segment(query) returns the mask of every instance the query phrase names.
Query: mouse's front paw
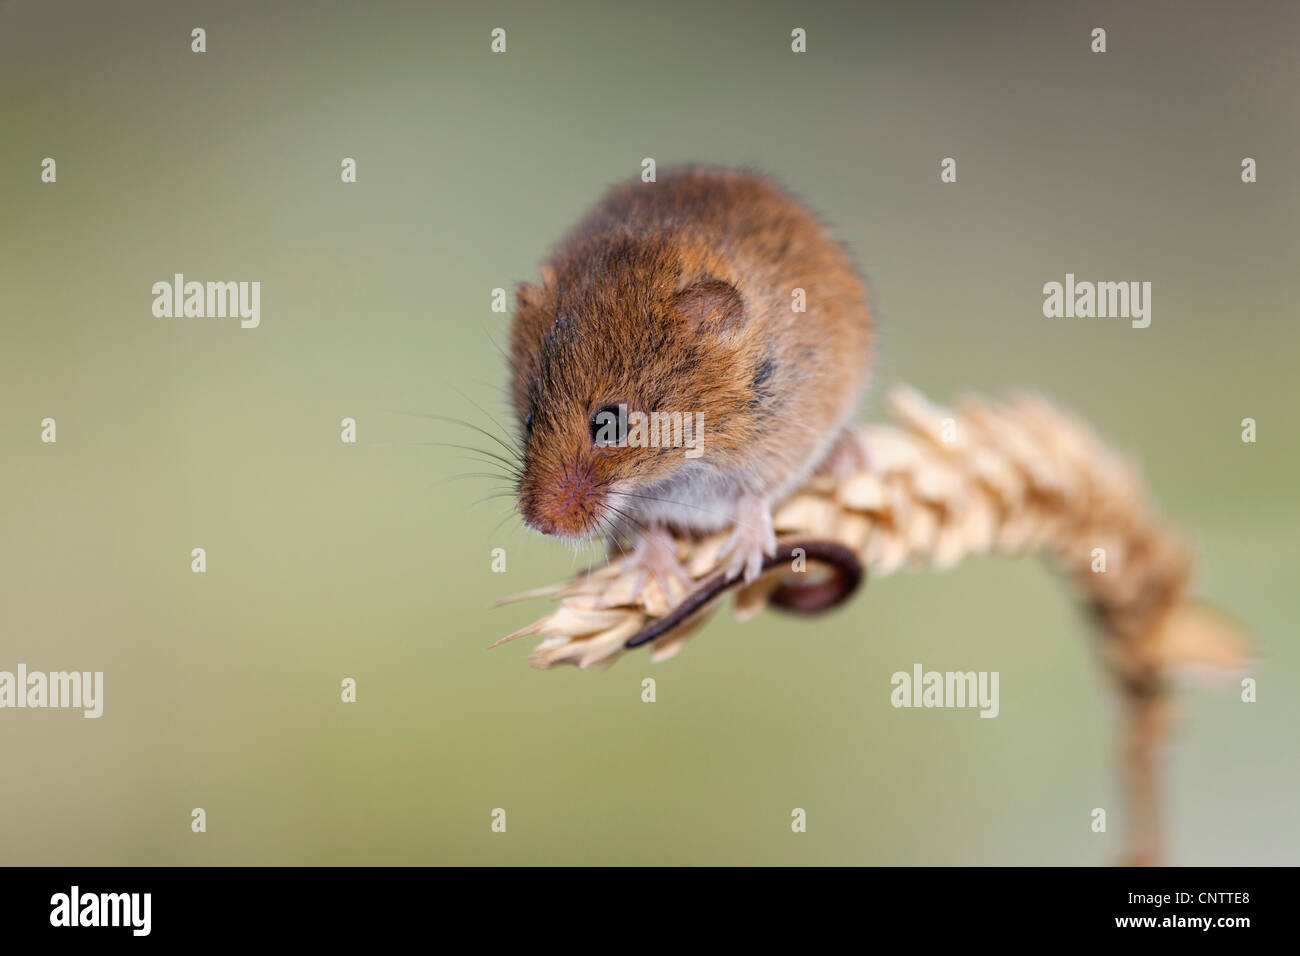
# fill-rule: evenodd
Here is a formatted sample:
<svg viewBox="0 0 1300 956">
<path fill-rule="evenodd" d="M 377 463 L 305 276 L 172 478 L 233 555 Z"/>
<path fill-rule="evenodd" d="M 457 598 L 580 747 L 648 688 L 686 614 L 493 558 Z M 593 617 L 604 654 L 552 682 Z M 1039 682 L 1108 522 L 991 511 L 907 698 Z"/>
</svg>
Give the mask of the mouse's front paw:
<svg viewBox="0 0 1300 956">
<path fill-rule="evenodd" d="M 671 604 L 692 590 L 695 582 L 677 558 L 675 540 L 665 527 L 657 526 L 649 529 L 639 536 L 629 561 L 636 574 L 629 596 L 634 599 L 640 596 L 651 579 L 656 582 L 666 600 Z"/>
<path fill-rule="evenodd" d="M 776 540 L 769 502 L 765 498 L 745 494 L 737 502 L 735 527 L 722 552 L 730 556 L 727 565 L 726 576 L 731 579 L 742 574 L 745 584 L 751 583 L 760 575 L 765 557 L 775 554 Z"/>
</svg>

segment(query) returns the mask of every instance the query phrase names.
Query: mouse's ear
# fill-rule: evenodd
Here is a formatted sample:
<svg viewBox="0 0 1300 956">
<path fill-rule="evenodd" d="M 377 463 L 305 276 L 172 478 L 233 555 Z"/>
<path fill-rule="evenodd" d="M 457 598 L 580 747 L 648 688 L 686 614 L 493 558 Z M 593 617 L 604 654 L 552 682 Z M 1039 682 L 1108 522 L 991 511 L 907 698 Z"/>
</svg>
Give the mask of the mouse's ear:
<svg viewBox="0 0 1300 956">
<path fill-rule="evenodd" d="M 536 284 L 525 282 L 517 283 L 515 287 L 516 304 L 518 308 L 541 308 L 542 304 L 544 287 L 554 285 L 556 274 L 554 268 L 548 265 L 543 265 L 540 270 L 541 282 Z"/>
<path fill-rule="evenodd" d="M 738 290 L 728 282 L 714 277 L 705 277 L 678 291 L 673 298 L 674 305 L 683 320 L 688 326 L 701 333 L 725 333 L 736 330 L 745 322 L 744 302 Z"/>
<path fill-rule="evenodd" d="M 525 282 L 516 283 L 515 290 L 516 308 L 520 310 L 540 307 L 541 297 L 541 290 L 539 286 Z"/>
</svg>

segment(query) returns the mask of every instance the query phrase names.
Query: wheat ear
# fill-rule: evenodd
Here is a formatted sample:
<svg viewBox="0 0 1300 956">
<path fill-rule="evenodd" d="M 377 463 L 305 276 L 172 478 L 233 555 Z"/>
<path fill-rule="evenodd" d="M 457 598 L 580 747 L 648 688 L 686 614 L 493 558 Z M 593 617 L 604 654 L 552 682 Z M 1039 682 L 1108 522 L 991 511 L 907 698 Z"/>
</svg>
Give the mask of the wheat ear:
<svg viewBox="0 0 1300 956">
<path fill-rule="evenodd" d="M 817 474 L 774 512 L 774 524 L 782 542 L 825 542 L 856 554 L 870 578 L 882 578 L 906 566 L 925 565 L 946 570 L 972 554 L 1041 552 L 1074 583 L 1098 626 L 1100 659 L 1116 680 L 1125 704 L 1124 758 L 1130 815 L 1129 861 L 1146 864 L 1157 859 L 1154 754 L 1165 734 L 1168 675 L 1179 664 L 1197 662 L 1228 669 L 1241 666 L 1246 654 L 1245 638 L 1228 620 L 1185 598 L 1192 562 L 1188 544 L 1147 505 L 1138 469 L 1105 446 L 1085 424 L 1035 396 L 1017 395 L 1002 403 L 969 397 L 947 411 L 907 387 L 892 391 L 888 405 L 896 424 L 869 424 L 853 428 L 847 439 L 859 453 L 857 466 Z M 527 635 L 542 636 L 530 659 L 537 667 L 608 662 L 627 652 L 627 643 L 687 598 L 685 591 L 666 595 L 651 581 L 633 598 L 637 575 L 619 558 L 585 575 L 516 598 L 549 595 L 559 600 L 556 610 L 496 643 Z M 679 557 L 693 578 L 702 583 L 717 573 L 725 533 L 703 539 L 679 541 Z M 786 565 L 735 591 L 735 615 L 744 620 L 760 612 L 791 572 Z M 651 642 L 652 660 L 675 656 L 717 603 L 721 590 L 692 614 Z M 1105 571 L 1097 572 L 1098 549 L 1104 549 Z"/>
</svg>

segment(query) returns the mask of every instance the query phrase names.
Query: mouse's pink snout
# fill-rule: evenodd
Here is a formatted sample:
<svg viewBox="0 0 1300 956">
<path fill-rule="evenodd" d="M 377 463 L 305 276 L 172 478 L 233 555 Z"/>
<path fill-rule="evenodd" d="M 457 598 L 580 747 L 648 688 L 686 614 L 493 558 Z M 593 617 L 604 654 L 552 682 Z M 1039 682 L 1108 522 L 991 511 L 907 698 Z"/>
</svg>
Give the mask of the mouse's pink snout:
<svg viewBox="0 0 1300 956">
<path fill-rule="evenodd" d="M 535 480 L 526 481 L 519 498 L 519 509 L 527 525 L 543 534 L 582 539 L 595 533 L 604 510 L 604 494 L 601 482 L 587 469 L 579 465 L 571 465 L 552 475 Z"/>
</svg>

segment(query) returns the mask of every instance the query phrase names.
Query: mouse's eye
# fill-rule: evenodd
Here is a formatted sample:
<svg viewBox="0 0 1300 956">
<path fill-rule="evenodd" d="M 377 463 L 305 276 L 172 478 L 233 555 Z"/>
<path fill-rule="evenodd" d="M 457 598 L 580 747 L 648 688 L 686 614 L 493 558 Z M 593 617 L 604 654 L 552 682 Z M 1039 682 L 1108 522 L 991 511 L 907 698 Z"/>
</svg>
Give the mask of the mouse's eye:
<svg viewBox="0 0 1300 956">
<path fill-rule="evenodd" d="M 524 420 L 524 428 L 527 433 L 531 433 L 533 420 L 533 413 L 530 411 L 526 416 Z"/>
<path fill-rule="evenodd" d="M 590 426 L 593 443 L 598 446 L 622 445 L 626 439 L 628 423 L 626 405 L 609 405 L 600 409 L 593 415 Z"/>
</svg>

